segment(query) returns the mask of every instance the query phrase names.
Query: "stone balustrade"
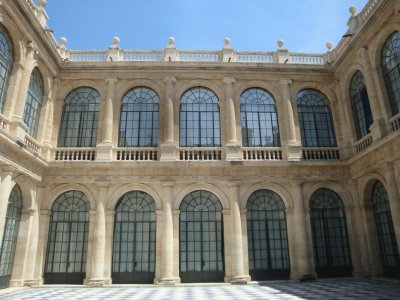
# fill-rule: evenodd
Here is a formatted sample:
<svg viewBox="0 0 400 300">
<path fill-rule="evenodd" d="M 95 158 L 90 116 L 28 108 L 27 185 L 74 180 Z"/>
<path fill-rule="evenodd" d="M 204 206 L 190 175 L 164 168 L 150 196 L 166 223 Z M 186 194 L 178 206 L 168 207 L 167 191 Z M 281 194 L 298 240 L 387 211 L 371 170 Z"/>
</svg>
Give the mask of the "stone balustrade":
<svg viewBox="0 0 400 300">
<path fill-rule="evenodd" d="M 114 156 L 115 160 L 120 161 L 157 161 L 158 159 L 158 148 L 118 148 L 114 150 Z"/>
<path fill-rule="evenodd" d="M 107 57 L 107 51 L 105 50 L 93 50 L 89 51 L 75 50 L 67 50 L 66 53 L 66 58 L 70 60 L 70 61 L 85 62 L 102 61 L 106 61 Z"/>
<path fill-rule="evenodd" d="M 155 51 L 137 50 L 124 50 L 126 51 L 122 51 L 122 60 L 125 61 L 163 61 L 164 59 L 164 51 L 160 51 L 154 50 Z"/>
<path fill-rule="evenodd" d="M 96 157 L 96 150 L 93 148 L 58 148 L 54 150 L 53 149 L 53 154 L 52 156 L 54 161 L 94 161 Z"/>
<path fill-rule="evenodd" d="M 35 154 L 37 154 L 39 153 L 41 148 L 39 143 L 33 138 L 27 134 L 25 136 L 25 141 L 24 139 L 26 149 L 31 152 Z"/>
<path fill-rule="evenodd" d="M 317 54 L 299 54 L 295 53 L 290 55 L 290 62 L 293 64 L 305 64 L 324 65 L 325 63 L 325 55 Z"/>
<path fill-rule="evenodd" d="M 308 147 L 302 149 L 302 156 L 303 160 L 340 160 L 340 153 L 339 148 L 320 148 Z"/>
<path fill-rule="evenodd" d="M 356 142 L 356 143 L 354 146 L 356 153 L 358 153 L 362 152 L 368 148 L 373 143 L 373 139 L 372 134 L 368 134 L 360 140 Z"/>
<path fill-rule="evenodd" d="M 267 63 L 275 63 L 276 61 L 274 58 L 274 52 L 237 52 L 236 57 L 236 62 L 248 62 Z"/>
<path fill-rule="evenodd" d="M 389 120 L 389 125 L 392 132 L 400 130 L 400 113 L 399 113 Z"/>
<path fill-rule="evenodd" d="M 209 61 L 207 62 L 220 61 L 221 56 L 219 51 L 206 51 L 186 50 L 178 50 L 177 53 L 177 57 L 179 61 Z"/>
<path fill-rule="evenodd" d="M 250 161 L 271 160 L 282 160 L 283 158 L 282 152 L 281 148 L 264 148 L 260 147 L 256 148 L 250 148 L 244 147 L 246 148 L 242 148 L 242 159 L 245 160 Z"/>
<path fill-rule="evenodd" d="M 178 155 L 178 160 L 183 161 L 219 161 L 224 159 L 222 149 L 220 148 L 209 147 L 206 147 L 202 148 L 179 148 Z"/>
</svg>

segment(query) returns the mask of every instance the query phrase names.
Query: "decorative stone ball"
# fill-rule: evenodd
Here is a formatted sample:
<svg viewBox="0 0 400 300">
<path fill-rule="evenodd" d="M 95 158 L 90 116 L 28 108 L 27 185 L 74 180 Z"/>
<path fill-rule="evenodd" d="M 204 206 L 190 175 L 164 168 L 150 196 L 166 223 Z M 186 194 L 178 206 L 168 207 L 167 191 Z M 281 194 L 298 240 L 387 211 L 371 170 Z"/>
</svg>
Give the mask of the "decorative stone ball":
<svg viewBox="0 0 400 300">
<path fill-rule="evenodd" d="M 284 41 L 282 40 L 278 40 L 277 44 L 280 49 L 282 49 L 284 45 Z"/>
<path fill-rule="evenodd" d="M 231 39 L 230 38 L 226 38 L 225 37 L 224 42 L 225 47 L 227 47 L 231 46 Z"/>
<path fill-rule="evenodd" d="M 358 8 L 357 7 L 353 5 L 353 7 L 352 5 L 349 9 L 349 11 L 352 15 L 354 17 L 356 16 L 358 12 Z"/>
<path fill-rule="evenodd" d="M 114 37 L 112 40 L 113 45 L 119 45 L 120 42 L 120 38 L 118 37 Z"/>
<path fill-rule="evenodd" d="M 67 38 L 65 37 L 61 37 L 60 39 L 60 43 L 59 41 L 60 45 L 65 46 L 66 46 L 67 42 Z"/>
<path fill-rule="evenodd" d="M 38 0 L 38 6 L 44 8 L 47 4 L 47 0 Z"/>
<path fill-rule="evenodd" d="M 168 40 L 168 45 L 173 46 L 175 43 L 175 38 L 173 37 L 169 37 Z"/>
<path fill-rule="evenodd" d="M 333 42 L 330 41 L 326 43 L 326 48 L 329 50 L 327 51 L 332 51 L 334 45 Z"/>
</svg>

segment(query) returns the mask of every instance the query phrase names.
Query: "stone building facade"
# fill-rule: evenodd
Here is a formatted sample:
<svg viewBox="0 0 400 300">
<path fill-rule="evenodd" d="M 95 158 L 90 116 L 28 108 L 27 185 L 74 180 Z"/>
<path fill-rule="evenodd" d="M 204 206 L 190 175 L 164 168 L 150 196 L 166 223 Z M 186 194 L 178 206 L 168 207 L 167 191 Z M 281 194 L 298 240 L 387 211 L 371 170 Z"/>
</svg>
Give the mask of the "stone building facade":
<svg viewBox="0 0 400 300">
<path fill-rule="evenodd" d="M 369 0 L 364 10 L 350 9 L 349 29 L 335 49 L 329 42 L 325 54 L 289 53 L 281 40 L 275 52 L 237 52 L 227 38 L 220 51 L 188 51 L 176 49 L 174 39 L 170 38 L 165 49 L 158 51 L 120 50 L 118 37 L 105 51 L 77 51 L 67 49 L 66 38 L 57 43 L 47 26 L 46 0 L 0 0 L 0 216 L 0 282 L 2 287 L 65 283 L 104 285 L 115 283 L 139 283 L 176 284 L 182 282 L 241 282 L 279 278 L 302 279 L 338 276 L 400 276 L 400 210 L 400 2 L 395 0 Z"/>
</svg>

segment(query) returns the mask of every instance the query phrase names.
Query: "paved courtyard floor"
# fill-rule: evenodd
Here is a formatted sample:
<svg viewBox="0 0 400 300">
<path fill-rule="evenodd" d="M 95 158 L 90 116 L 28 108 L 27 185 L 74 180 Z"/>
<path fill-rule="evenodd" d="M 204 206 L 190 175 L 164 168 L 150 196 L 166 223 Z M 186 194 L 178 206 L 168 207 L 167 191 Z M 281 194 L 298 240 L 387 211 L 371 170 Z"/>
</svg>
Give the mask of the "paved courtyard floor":
<svg viewBox="0 0 400 300">
<path fill-rule="evenodd" d="M 144 299 L 148 300 L 167 299 L 175 300 L 182 299 L 186 300 L 199 299 L 215 300 L 226 299 L 320 299 L 324 300 L 331 299 L 345 300 L 350 299 L 362 299 L 366 300 L 375 299 L 387 300 L 392 299 L 400 300 L 400 282 L 390 282 L 378 280 L 348 278 L 342 279 L 321 280 L 305 282 L 283 282 L 253 283 L 246 285 L 214 284 L 180 285 L 176 287 L 138 286 L 116 286 L 95 288 L 67 286 L 47 286 L 36 288 L 19 288 L 0 290 L 0 299 L 17 300 L 23 299 L 36 300 L 40 299 L 63 300 L 73 299 L 84 300 L 107 300 Z"/>
</svg>

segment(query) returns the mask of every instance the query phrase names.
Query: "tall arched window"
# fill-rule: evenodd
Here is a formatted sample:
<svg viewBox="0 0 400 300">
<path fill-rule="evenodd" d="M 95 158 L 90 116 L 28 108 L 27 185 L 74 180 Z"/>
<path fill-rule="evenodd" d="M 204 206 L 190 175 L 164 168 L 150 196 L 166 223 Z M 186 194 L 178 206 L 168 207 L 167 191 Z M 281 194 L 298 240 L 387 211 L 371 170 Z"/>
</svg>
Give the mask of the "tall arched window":
<svg viewBox="0 0 400 300">
<path fill-rule="evenodd" d="M 14 60 L 13 48 L 12 45 L 11 40 L 5 28 L 0 24 L 0 112 L 3 112 L 5 98 L 7 90 L 9 78 L 11 73 L 12 67 Z"/>
<path fill-rule="evenodd" d="M 58 197 L 55 201 L 52 207 L 49 227 L 46 260 L 44 274 L 44 282 L 47 284 L 82 284 L 86 274 L 87 248 L 88 244 L 89 222 L 89 214 L 90 204 L 85 194 L 79 191 L 74 190 L 66 192 Z"/>
<path fill-rule="evenodd" d="M 196 87 L 190 89 L 183 94 L 180 104 L 180 147 L 221 147 L 220 121 L 220 113 L 218 99 L 214 92 L 207 88 L 203 87 Z"/>
<path fill-rule="evenodd" d="M 392 115 L 395 115 L 400 112 L 400 32 L 396 31 L 388 38 L 384 45 L 381 56 L 381 62 L 384 79 L 389 99 L 392 112 Z"/>
<path fill-rule="evenodd" d="M 373 122 L 369 99 L 365 83 L 364 77 L 360 71 L 357 71 L 354 75 L 351 82 L 350 87 L 350 95 L 353 117 L 354 122 L 356 131 L 357 139 L 360 139 L 369 133 L 369 128 Z"/>
<path fill-rule="evenodd" d="M 301 135 L 302 143 L 303 147 L 336 147 L 336 139 L 334 129 L 334 127 L 329 101 L 325 95 L 319 91 L 312 89 L 304 89 L 298 93 L 296 100 L 297 100 L 297 104 Z"/>
<path fill-rule="evenodd" d="M 377 181 L 373 188 L 372 202 L 375 222 L 377 231 L 383 267 L 384 270 L 387 276 L 400 277 L 400 256 L 393 224 L 388 195 L 385 188 L 381 182 Z"/>
<path fill-rule="evenodd" d="M 25 105 L 23 119 L 26 125 L 28 126 L 27 133 L 34 138 L 38 137 L 37 136 L 37 131 L 39 123 L 41 109 L 42 105 L 43 97 L 43 80 L 39 70 L 36 67 L 32 72 L 30 79 L 29 87 Z"/>
<path fill-rule="evenodd" d="M 116 209 L 114 231 L 112 273 L 112 277 L 113 283 L 152 283 L 155 275 L 156 241 L 156 222 L 155 203 L 152 197 L 146 193 L 141 191 L 132 191 L 124 195 L 118 202 Z"/>
<path fill-rule="evenodd" d="M 310 200 L 310 211 L 312 235 L 314 248 L 314 254 L 316 270 L 318 277 L 328 277 L 351 276 L 352 272 L 352 265 L 348 237 L 346 220 L 343 202 L 339 196 L 331 190 L 322 188 L 314 192 Z"/>
<path fill-rule="evenodd" d="M 248 242 L 249 264 L 249 271 L 253 280 L 277 279 L 288 278 L 290 273 L 288 245 L 285 206 L 279 195 L 272 191 L 268 190 L 258 190 L 251 195 L 247 203 L 247 222 Z"/>
<path fill-rule="evenodd" d="M 243 145 L 245 147 L 280 147 L 280 141 L 278 119 L 275 103 L 275 100 L 271 94 L 260 88 L 250 88 L 242 93 L 240 100 L 240 110 Z"/>
<path fill-rule="evenodd" d="M 69 93 L 64 102 L 60 131 L 58 139 L 58 147 L 92 147 L 96 146 L 99 113 L 100 95 L 95 89 L 88 87 L 80 87 Z"/>
<path fill-rule="evenodd" d="M 155 91 L 146 87 L 138 87 L 128 91 L 123 98 L 121 107 L 119 133 L 119 147 L 157 147 L 158 143 L 159 113 L 159 98 Z"/>
<path fill-rule="evenodd" d="M 180 206 L 180 244 L 179 248 L 180 254 L 180 275 L 182 282 L 210 282 L 223 281 L 224 277 L 223 237 L 222 214 L 222 206 L 218 198 L 213 194 L 204 190 L 197 190 L 187 195 L 183 200 Z"/>
<path fill-rule="evenodd" d="M 17 185 L 15 185 L 11 192 L 8 203 L 4 228 L 2 241 L 0 251 L 0 289 L 8 287 L 9 285 L 12 273 L 14 259 L 17 240 L 19 225 L 21 217 L 22 201 L 22 193 L 20 187 Z"/>
</svg>

